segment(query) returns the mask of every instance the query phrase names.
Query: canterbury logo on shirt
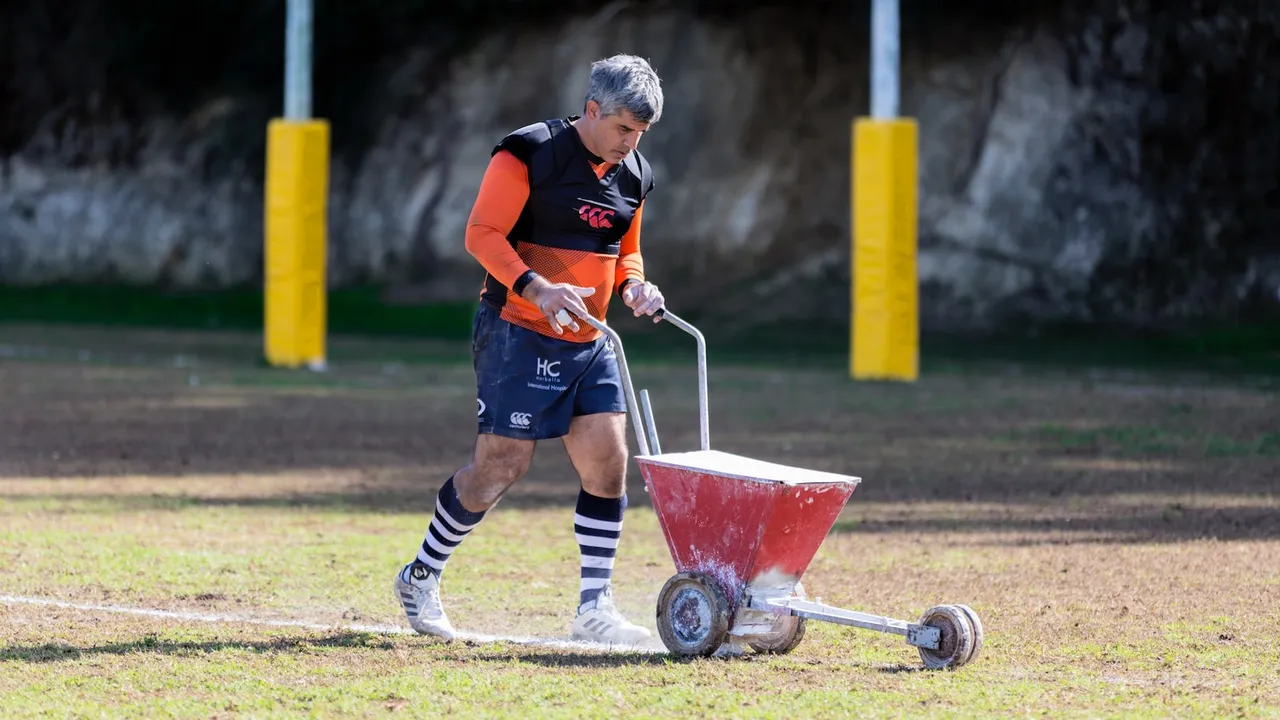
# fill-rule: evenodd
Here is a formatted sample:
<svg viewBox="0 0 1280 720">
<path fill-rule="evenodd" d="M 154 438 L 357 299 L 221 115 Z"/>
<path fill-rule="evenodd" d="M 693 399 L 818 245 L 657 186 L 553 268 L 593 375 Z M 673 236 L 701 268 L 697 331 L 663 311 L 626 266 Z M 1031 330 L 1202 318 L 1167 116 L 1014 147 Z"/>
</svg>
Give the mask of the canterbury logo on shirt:
<svg viewBox="0 0 1280 720">
<path fill-rule="evenodd" d="M 583 204 L 578 210 L 579 217 L 595 228 L 613 228 L 608 218 L 614 214 L 614 210 L 599 207 L 588 204 Z"/>
</svg>

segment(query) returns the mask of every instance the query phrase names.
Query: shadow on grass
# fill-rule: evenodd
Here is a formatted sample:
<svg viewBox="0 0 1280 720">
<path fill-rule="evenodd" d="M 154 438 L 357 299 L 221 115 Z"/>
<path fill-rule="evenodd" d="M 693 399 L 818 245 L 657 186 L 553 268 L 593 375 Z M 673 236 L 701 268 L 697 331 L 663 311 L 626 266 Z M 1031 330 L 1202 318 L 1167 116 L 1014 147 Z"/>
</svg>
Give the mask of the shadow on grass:
<svg viewBox="0 0 1280 720">
<path fill-rule="evenodd" d="M 148 654 L 182 656 L 197 656 L 229 650 L 268 654 L 293 652 L 321 648 L 357 648 L 390 649 L 395 644 L 389 639 L 367 633 L 344 632 L 322 637 L 300 637 L 255 641 L 170 641 L 151 635 L 132 641 L 79 647 L 61 643 L 48 643 L 37 645 L 17 645 L 0 649 L 0 662 L 14 661 L 32 663 L 42 663 L 72 661 L 91 656 Z"/>
<path fill-rule="evenodd" d="M 896 665 L 882 666 L 876 670 L 881 673 L 894 675 L 901 674 L 915 674 L 934 673 L 939 671 L 930 669 L 922 665 L 916 665 L 894 664 Z"/>
<path fill-rule="evenodd" d="M 461 661 L 515 662 L 557 669 L 592 669 L 648 666 L 691 665 L 701 663 L 721 663 L 730 668 L 732 664 L 770 662 L 777 660 L 778 656 L 749 652 L 739 655 L 719 655 L 711 657 L 683 657 L 668 653 L 588 653 L 572 652 L 540 651 L 535 652 L 501 653 L 488 653 L 477 655 L 460 655 L 451 659 Z M 919 665 L 897 664 L 875 668 L 878 672 L 890 674 L 904 674 L 938 672 Z"/>
<path fill-rule="evenodd" d="M 471 662 L 516 663 L 556 669 L 592 669 L 649 666 L 661 666 L 671 664 L 682 664 L 693 661 L 663 653 L 625 652 L 587 652 L 549 649 L 541 650 L 514 649 L 510 652 L 500 652 L 445 653 L 444 658 L 459 662 Z"/>
<path fill-rule="evenodd" d="M 86 657 L 105 656 L 150 655 L 195 657 L 227 651 L 263 654 L 302 653 L 325 648 L 391 650 L 397 646 L 393 639 L 375 634 L 356 632 L 340 632 L 323 636 L 292 637 L 258 641 L 243 640 L 173 641 L 150 635 L 133 641 L 81 646 L 58 643 L 11 646 L 0 650 L 0 662 L 49 663 L 76 661 Z M 508 650 L 481 649 L 476 643 L 461 643 L 454 646 L 433 646 L 432 659 L 461 663 L 481 662 L 523 664 L 559 669 L 591 669 L 680 664 L 697 661 L 663 653 L 629 652 L 593 652 L 551 648 L 535 650 L 512 644 Z"/>
</svg>

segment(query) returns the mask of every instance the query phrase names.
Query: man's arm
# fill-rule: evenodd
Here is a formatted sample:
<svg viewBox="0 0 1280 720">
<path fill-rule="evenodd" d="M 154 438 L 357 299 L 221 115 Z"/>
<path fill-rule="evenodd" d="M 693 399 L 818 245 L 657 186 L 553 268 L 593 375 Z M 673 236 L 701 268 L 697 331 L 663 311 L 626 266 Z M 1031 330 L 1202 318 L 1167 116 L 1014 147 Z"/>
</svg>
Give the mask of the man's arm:
<svg viewBox="0 0 1280 720">
<path fill-rule="evenodd" d="M 641 221 L 645 200 L 638 205 L 630 226 L 621 241 L 619 258 L 616 265 L 614 286 L 625 305 L 633 310 L 635 317 L 644 314 L 652 315 L 664 306 L 664 297 L 657 287 L 646 280 L 643 261 L 640 249 Z M 655 317 L 654 322 L 660 321 L 660 317 Z"/>
<path fill-rule="evenodd" d="M 502 150 L 493 156 L 482 179 L 477 199 L 470 215 L 465 233 L 465 248 L 500 283 L 509 288 L 530 270 L 511 245 L 507 237 L 519 217 L 529 195 L 529 187 L 526 165 L 508 151 Z"/>
<path fill-rule="evenodd" d="M 640 250 L 640 242 L 642 215 L 644 208 L 643 199 L 637 207 L 628 230 L 621 239 L 620 252 L 615 270 L 614 289 L 620 294 L 627 284 L 631 281 L 643 283 L 645 279 L 643 259 Z"/>
<path fill-rule="evenodd" d="M 580 329 L 577 323 L 564 309 L 571 308 L 584 315 L 589 313 L 581 298 L 594 294 L 594 288 L 581 288 L 565 283 L 553 284 L 530 269 L 510 244 L 507 237 L 517 221 L 529 195 L 528 173 L 525 164 L 506 150 L 501 150 L 492 157 L 485 174 L 465 232 L 465 246 L 469 253 L 478 260 L 488 273 L 519 296 L 539 308 L 548 319 L 553 330 L 561 334 L 563 325 L 567 325 L 576 332 Z"/>
</svg>

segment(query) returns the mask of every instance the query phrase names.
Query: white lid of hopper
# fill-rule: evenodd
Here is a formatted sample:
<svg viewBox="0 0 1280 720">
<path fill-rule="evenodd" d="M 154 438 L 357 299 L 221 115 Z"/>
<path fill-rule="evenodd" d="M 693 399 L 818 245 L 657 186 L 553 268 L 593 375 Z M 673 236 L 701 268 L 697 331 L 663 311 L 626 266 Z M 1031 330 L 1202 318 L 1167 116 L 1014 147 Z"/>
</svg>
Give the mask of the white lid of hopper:
<svg viewBox="0 0 1280 720">
<path fill-rule="evenodd" d="M 862 480 L 858 477 L 805 469 L 763 461 L 714 450 L 667 453 L 637 457 L 649 463 L 669 466 L 763 482 L 771 482 L 793 485 L 817 483 L 858 484 Z"/>
</svg>

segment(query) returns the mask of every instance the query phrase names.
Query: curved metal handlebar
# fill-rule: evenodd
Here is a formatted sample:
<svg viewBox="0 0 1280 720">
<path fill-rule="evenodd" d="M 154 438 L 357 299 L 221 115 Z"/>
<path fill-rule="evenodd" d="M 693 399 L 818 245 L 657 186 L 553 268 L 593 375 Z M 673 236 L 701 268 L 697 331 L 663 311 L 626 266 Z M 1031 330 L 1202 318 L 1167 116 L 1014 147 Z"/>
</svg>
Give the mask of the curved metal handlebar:
<svg viewBox="0 0 1280 720">
<path fill-rule="evenodd" d="M 620 336 L 611 327 L 592 316 L 569 310 L 575 315 L 606 335 L 613 343 L 618 362 L 628 408 L 634 427 L 641 455 L 650 455 L 651 451 L 659 451 L 656 447 L 651 448 L 646 432 L 646 420 L 637 401 Z M 660 318 L 669 322 L 694 337 L 697 344 L 699 399 L 700 445 L 702 450 L 710 450 L 706 347 L 704 335 L 691 324 L 662 307 L 657 313 Z M 650 428 L 655 447 L 657 443 L 656 429 Z"/>
</svg>

